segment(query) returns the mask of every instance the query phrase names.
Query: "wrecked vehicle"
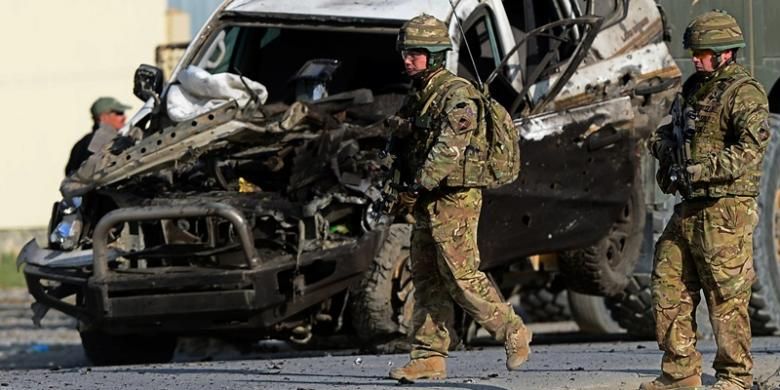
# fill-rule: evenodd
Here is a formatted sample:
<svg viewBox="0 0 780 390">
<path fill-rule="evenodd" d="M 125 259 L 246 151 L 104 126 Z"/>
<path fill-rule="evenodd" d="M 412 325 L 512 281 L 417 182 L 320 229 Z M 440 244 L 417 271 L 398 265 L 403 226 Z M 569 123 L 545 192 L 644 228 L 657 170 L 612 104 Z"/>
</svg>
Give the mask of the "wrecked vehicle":
<svg viewBox="0 0 780 390">
<path fill-rule="evenodd" d="M 425 11 L 447 22 L 455 48 L 446 56 L 448 69 L 483 84 L 511 111 L 520 132 L 523 167 L 516 183 L 486 192 L 480 230 L 482 265 L 506 292 L 538 276 L 540 270 L 561 275 L 568 288 L 590 294 L 619 296 L 629 283 L 647 235 L 646 214 L 654 204 L 651 159 L 646 159 L 642 142 L 667 110 L 681 76 L 663 40 L 664 24 L 653 0 L 457 1 L 454 13 L 448 0 L 388 2 L 373 0 L 351 2 L 254 0 L 224 2 L 185 51 L 165 86 L 160 69 L 142 65 L 136 73 L 134 93 L 147 103 L 130 121 L 126 134 L 141 134 L 134 142 L 99 153 L 66 190 L 68 197 L 53 208 L 48 244 L 28 243 L 19 256 L 31 295 L 35 322 L 51 307 L 77 318 L 85 352 L 96 365 L 170 360 L 179 335 L 206 335 L 247 338 L 276 337 L 304 344 L 316 337 L 352 330 L 366 343 L 406 332 L 413 304 L 408 264 L 409 225 L 391 223 L 383 197 L 391 161 L 383 154 L 388 136 L 383 120 L 399 108 L 410 87 L 393 46 L 401 23 Z"/>
</svg>

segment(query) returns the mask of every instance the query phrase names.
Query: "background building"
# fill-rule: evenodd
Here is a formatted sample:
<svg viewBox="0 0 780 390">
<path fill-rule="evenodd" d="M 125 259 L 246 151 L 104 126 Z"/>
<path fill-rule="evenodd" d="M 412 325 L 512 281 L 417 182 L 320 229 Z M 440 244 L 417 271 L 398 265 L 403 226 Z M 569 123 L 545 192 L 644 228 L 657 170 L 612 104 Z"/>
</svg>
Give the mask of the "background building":
<svg viewBox="0 0 780 390">
<path fill-rule="evenodd" d="M 50 215 L 52 202 L 59 200 L 58 186 L 64 175 L 64 167 L 73 144 L 91 128 L 90 105 L 98 96 L 111 95 L 136 108 L 140 106 L 140 101 L 132 95 L 132 79 L 135 68 L 142 63 L 153 63 L 155 46 L 166 40 L 166 0 L 41 0 L 4 2 L 0 18 L 0 34 L 3 38 L 3 55 L 0 61 L 0 105 L 3 115 L 3 140 L 0 144 L 0 181 L 2 188 L 0 199 L 0 229 L 46 226 Z"/>
</svg>

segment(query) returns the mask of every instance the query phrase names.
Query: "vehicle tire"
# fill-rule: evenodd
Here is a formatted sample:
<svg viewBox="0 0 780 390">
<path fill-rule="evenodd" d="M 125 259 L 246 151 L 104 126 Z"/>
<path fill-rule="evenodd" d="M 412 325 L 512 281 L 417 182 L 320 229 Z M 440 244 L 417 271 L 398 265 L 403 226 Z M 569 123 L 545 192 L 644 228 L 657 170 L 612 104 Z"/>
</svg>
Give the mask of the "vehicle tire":
<svg viewBox="0 0 780 390">
<path fill-rule="evenodd" d="M 640 252 L 645 222 L 645 216 L 643 192 L 638 180 L 636 180 L 628 200 L 617 220 L 610 229 L 609 233 L 595 244 L 587 248 L 562 252 L 559 258 L 559 265 L 561 273 L 569 290 L 581 293 L 602 296 L 612 296 L 620 294 L 629 283 L 629 276 L 634 271 Z"/>
<path fill-rule="evenodd" d="M 569 307 L 567 290 L 563 289 L 555 290 L 543 285 L 523 289 L 520 293 L 520 310 L 514 310 L 521 313 L 525 321 L 530 323 L 543 322 L 568 321 L 572 319 L 571 312 Z"/>
<path fill-rule="evenodd" d="M 655 338 L 655 323 L 653 315 L 652 294 L 650 289 L 651 277 L 649 274 L 635 274 L 629 278 L 629 282 L 625 290 L 623 295 L 606 298 L 606 303 L 614 320 L 631 335 L 638 338 L 650 340 Z"/>
<path fill-rule="evenodd" d="M 395 224 L 390 227 L 386 239 L 370 267 L 357 287 L 353 290 L 350 307 L 351 321 L 356 334 L 361 343 L 365 345 L 375 345 L 383 343 L 408 333 L 410 327 L 414 298 L 409 257 L 411 225 Z"/>
<path fill-rule="evenodd" d="M 655 340 L 655 320 L 653 316 L 653 310 L 651 284 L 651 276 L 647 274 L 637 274 L 632 277 L 623 296 L 608 298 L 605 301 L 613 319 L 621 327 L 626 329 L 628 334 L 640 339 Z M 700 302 L 696 311 L 697 335 L 698 339 L 712 339 L 714 335 L 706 302 L 702 293 L 700 293 Z"/>
<path fill-rule="evenodd" d="M 774 335 L 780 328 L 780 174 L 780 123 L 780 115 L 770 114 L 770 127 L 773 134 L 763 160 L 763 170 L 758 199 L 759 221 L 754 233 L 754 265 L 757 276 L 757 281 L 753 284 L 749 310 L 751 319 L 751 327 L 753 335 Z"/>
<path fill-rule="evenodd" d="M 144 335 L 140 334 L 124 335 L 113 335 L 94 330 L 80 331 L 81 342 L 87 358 L 95 365 L 101 366 L 106 365 L 140 364 L 157 363 L 166 363 L 172 360 L 177 344 L 177 337 L 172 335 Z"/>
<path fill-rule="evenodd" d="M 596 335 L 607 334 L 624 333 L 627 331 L 622 327 L 612 318 L 611 313 L 606 305 L 604 297 L 590 295 L 569 291 L 568 294 L 568 305 L 570 309 L 572 317 L 579 327 L 581 332 Z"/>
</svg>

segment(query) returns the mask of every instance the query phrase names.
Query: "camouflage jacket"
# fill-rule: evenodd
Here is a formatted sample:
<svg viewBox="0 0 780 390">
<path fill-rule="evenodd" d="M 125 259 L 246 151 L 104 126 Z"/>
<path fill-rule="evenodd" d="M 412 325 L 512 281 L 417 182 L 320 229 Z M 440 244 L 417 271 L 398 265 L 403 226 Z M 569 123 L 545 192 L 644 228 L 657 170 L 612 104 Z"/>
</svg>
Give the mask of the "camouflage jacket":
<svg viewBox="0 0 780 390">
<path fill-rule="evenodd" d="M 768 99 L 763 88 L 742 65 L 734 63 L 725 66 L 707 77 L 697 74 L 688 79 L 683 87 L 684 104 L 691 106 L 696 114 L 695 131 L 691 144 L 691 157 L 693 164 L 701 165 L 701 172 L 691 178 L 693 192 L 690 197 L 757 196 L 763 157 L 770 138 L 770 130 L 768 124 Z M 661 165 L 670 164 L 670 149 L 676 147 L 671 126 L 661 126 L 650 138 L 648 146 L 652 154 L 659 159 Z"/>
<path fill-rule="evenodd" d="M 467 80 L 458 77 L 444 69 L 433 72 L 416 88 L 410 93 L 398 115 L 411 121 L 411 132 L 404 140 L 404 147 L 400 157 L 404 159 L 407 166 L 405 174 L 411 181 L 427 190 L 432 190 L 438 187 L 467 187 L 464 183 L 464 177 L 468 175 L 464 168 L 466 154 L 485 149 L 485 138 L 473 136 L 479 125 L 480 94 Z"/>
</svg>

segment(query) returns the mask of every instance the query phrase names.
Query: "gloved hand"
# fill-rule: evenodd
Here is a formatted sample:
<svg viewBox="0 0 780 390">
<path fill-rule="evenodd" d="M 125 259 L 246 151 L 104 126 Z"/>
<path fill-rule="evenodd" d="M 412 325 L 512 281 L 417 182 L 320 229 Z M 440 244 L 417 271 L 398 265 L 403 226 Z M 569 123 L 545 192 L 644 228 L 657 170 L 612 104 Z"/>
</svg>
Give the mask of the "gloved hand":
<svg viewBox="0 0 780 390">
<path fill-rule="evenodd" d="M 404 219 L 407 223 L 414 224 L 416 221 L 414 217 L 414 207 L 419 197 L 419 191 L 405 191 L 398 194 L 398 211 L 404 215 Z"/>
<path fill-rule="evenodd" d="M 701 164 L 694 164 L 696 165 L 691 165 L 687 167 L 686 168 L 687 173 L 689 174 L 689 178 L 692 183 L 693 183 L 697 182 L 701 180 L 702 173 L 702 169 L 703 169 Z"/>
<path fill-rule="evenodd" d="M 115 155 L 119 155 L 125 150 L 135 145 L 135 140 L 128 136 L 117 136 L 114 140 L 109 150 L 111 154 Z"/>
<path fill-rule="evenodd" d="M 403 138 L 411 133 L 411 123 L 409 120 L 396 115 L 388 116 L 384 121 L 384 126 L 388 128 L 391 134 L 396 137 Z"/>
<path fill-rule="evenodd" d="M 416 203 L 419 197 L 419 193 L 415 191 L 414 192 L 410 191 L 403 192 L 399 192 L 398 197 L 399 205 L 406 209 L 411 211 Z"/>
</svg>

